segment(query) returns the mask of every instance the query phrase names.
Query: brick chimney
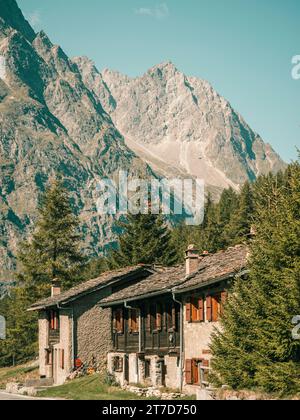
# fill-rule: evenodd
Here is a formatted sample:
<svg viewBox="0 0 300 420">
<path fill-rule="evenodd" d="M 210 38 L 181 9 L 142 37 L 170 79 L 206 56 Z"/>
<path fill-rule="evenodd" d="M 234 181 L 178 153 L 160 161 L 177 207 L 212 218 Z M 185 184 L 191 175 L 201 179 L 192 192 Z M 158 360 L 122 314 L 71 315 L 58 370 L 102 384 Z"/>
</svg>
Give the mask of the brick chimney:
<svg viewBox="0 0 300 420">
<path fill-rule="evenodd" d="M 58 278 L 52 280 L 51 293 L 51 297 L 57 296 L 61 294 L 61 284 Z"/>
<path fill-rule="evenodd" d="M 199 251 L 196 247 L 195 245 L 189 245 L 189 246 L 186 252 L 186 258 L 185 256 L 186 262 L 186 275 L 188 276 L 196 272 L 198 268 L 199 262 Z"/>
</svg>

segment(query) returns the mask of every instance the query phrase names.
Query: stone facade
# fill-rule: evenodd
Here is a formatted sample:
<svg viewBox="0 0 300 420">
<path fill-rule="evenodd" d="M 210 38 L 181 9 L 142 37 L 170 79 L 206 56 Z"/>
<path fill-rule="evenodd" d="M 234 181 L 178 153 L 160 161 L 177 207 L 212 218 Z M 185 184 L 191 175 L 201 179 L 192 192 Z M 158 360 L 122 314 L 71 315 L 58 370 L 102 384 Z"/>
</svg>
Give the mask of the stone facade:
<svg viewBox="0 0 300 420">
<path fill-rule="evenodd" d="M 49 378 L 52 377 L 52 369 L 51 371 L 49 365 L 46 364 L 46 349 L 49 348 L 49 325 L 48 316 L 46 311 L 40 311 L 39 314 L 38 326 L 39 328 L 39 364 L 40 376 Z"/>
<path fill-rule="evenodd" d="M 39 354 L 40 376 L 47 378 L 53 378 L 53 382 L 58 385 L 63 384 L 74 369 L 74 361 L 79 358 L 85 366 L 93 366 L 99 371 L 105 372 L 107 368 L 107 354 L 112 347 L 111 326 L 111 308 L 102 309 L 97 304 L 99 300 L 105 297 L 112 292 L 107 288 L 100 291 L 81 297 L 67 307 L 59 310 L 59 340 L 51 348 L 49 340 L 49 316 L 47 311 L 39 311 Z M 51 358 L 47 357 L 47 352 L 51 352 Z"/>
<path fill-rule="evenodd" d="M 129 384 L 134 385 L 141 384 L 150 387 L 160 388 L 165 387 L 172 389 L 180 389 L 180 369 L 179 358 L 170 356 L 161 357 L 157 355 L 152 355 L 142 356 L 136 353 L 127 354 L 118 352 L 112 352 L 108 354 L 108 370 L 115 378 L 118 383 L 123 387 Z M 121 363 L 122 367 L 122 371 L 116 371 L 114 368 L 114 358 L 120 358 L 124 361 Z M 126 357 L 128 361 L 127 368 L 126 365 Z M 146 363 L 149 366 L 146 368 Z"/>
<path fill-rule="evenodd" d="M 99 308 L 98 301 L 107 296 L 112 292 L 107 288 L 99 292 L 87 295 L 77 300 L 73 307 L 74 309 L 74 342 L 75 346 L 74 350 L 75 358 L 79 358 L 84 364 L 90 365 L 94 361 L 98 370 L 103 372 L 107 370 L 107 354 L 112 348 L 111 315 L 111 308 Z"/>
</svg>

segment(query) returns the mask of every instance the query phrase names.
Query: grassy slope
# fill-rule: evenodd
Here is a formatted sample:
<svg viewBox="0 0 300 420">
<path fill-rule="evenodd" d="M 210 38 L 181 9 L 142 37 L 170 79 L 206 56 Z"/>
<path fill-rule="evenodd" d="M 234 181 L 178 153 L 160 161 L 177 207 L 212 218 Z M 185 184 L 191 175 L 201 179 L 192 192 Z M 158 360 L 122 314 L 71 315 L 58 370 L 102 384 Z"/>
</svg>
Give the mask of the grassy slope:
<svg viewBox="0 0 300 420">
<path fill-rule="evenodd" d="M 19 366 L 7 368 L 0 368 L 0 389 L 5 389 L 7 383 L 10 382 L 23 382 L 27 379 L 32 378 L 38 378 L 38 369 L 35 367 L 30 366 L 26 365 L 21 365 Z"/>
<path fill-rule="evenodd" d="M 40 392 L 38 396 L 42 397 L 61 398 L 73 400 L 136 400 L 139 398 L 134 394 L 126 392 L 116 387 L 111 387 L 103 383 L 99 375 L 94 375 L 92 376 L 86 377 L 75 380 L 58 387 L 50 388 L 48 390 Z"/>
</svg>

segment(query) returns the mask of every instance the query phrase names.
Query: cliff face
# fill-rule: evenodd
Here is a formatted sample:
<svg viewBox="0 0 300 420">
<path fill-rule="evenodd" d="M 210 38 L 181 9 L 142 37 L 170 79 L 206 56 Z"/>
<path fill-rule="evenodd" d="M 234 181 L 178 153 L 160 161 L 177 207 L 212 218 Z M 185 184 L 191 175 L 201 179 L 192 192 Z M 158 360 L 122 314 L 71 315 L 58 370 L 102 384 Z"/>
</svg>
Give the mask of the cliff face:
<svg viewBox="0 0 300 420">
<path fill-rule="evenodd" d="M 106 69 L 101 75 L 87 58 L 75 58 L 76 62 L 81 71 L 83 79 L 98 97 L 116 125 L 125 138 L 128 146 L 160 172 L 167 175 L 177 173 L 197 177 L 205 180 L 208 185 L 221 188 L 232 186 L 236 188 L 248 180 L 253 181 L 260 175 L 271 171 L 276 172 L 286 166 L 270 145 L 264 143 L 260 136 L 252 130 L 242 117 L 231 107 L 230 103 L 218 94 L 207 81 L 184 75 L 170 62 L 160 64 L 154 67 L 141 77 L 133 79 L 118 73 Z"/>
<path fill-rule="evenodd" d="M 238 188 L 245 180 L 254 180 L 258 175 L 283 168 L 284 164 L 276 153 L 252 130 L 238 113 L 205 81 L 184 75 L 171 63 L 164 63 L 154 67 L 141 77 L 135 79 L 107 70 L 101 74 L 89 59 L 81 57 L 70 60 L 59 46 L 53 44 L 44 32 L 35 33 L 23 16 L 15 0 L 0 0 L 0 57 L 5 59 L 5 68 L 0 73 L 0 283 L 11 279 L 16 268 L 15 256 L 20 240 L 29 234 L 36 216 L 37 205 L 50 179 L 60 174 L 71 194 L 74 208 L 81 218 L 86 252 L 91 255 L 95 255 L 116 240 L 113 218 L 96 215 L 97 192 L 95 187 L 98 180 L 109 177 L 117 180 L 119 170 L 128 171 L 130 177 L 148 177 L 156 172 L 167 177 L 196 177 L 204 179 L 208 188 L 217 193 L 227 186 Z"/>
<path fill-rule="evenodd" d="M 6 65 L 5 74 L 0 82 L 0 279 L 6 280 L 11 277 L 10 273 L 15 270 L 15 255 L 21 238 L 30 232 L 36 213 L 37 204 L 49 180 L 57 174 L 62 174 L 66 186 L 72 194 L 74 207 L 81 217 L 87 252 L 93 254 L 100 252 L 103 246 L 109 245 L 115 238 L 113 231 L 113 220 L 108 217 L 99 218 L 96 211 L 96 181 L 104 177 L 117 179 L 118 170 L 127 170 L 130 176 L 148 176 L 152 171 L 126 145 L 122 136 L 115 127 L 109 115 L 104 111 L 98 98 L 84 83 L 76 65 L 71 62 L 59 46 L 54 46 L 44 32 L 35 35 L 17 7 L 15 1 L 0 0 L 0 56 L 5 58 Z"/>
</svg>

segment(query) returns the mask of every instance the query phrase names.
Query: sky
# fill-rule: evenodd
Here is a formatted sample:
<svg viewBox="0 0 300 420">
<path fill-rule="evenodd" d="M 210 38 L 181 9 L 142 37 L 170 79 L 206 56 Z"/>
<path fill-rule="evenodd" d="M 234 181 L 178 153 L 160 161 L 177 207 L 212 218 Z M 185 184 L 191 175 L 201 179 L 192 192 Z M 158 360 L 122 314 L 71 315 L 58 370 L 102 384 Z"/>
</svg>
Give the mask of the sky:
<svg viewBox="0 0 300 420">
<path fill-rule="evenodd" d="M 300 55 L 300 0 L 83 0 L 18 0 L 19 6 L 36 31 L 43 29 L 55 44 L 59 44 L 69 56 L 86 55 L 94 61 L 99 70 L 110 68 L 132 76 L 140 76 L 154 65 L 171 60 L 184 74 L 208 80 L 219 93 L 224 96 L 245 119 L 252 128 L 261 135 L 265 142 L 270 143 L 285 161 L 295 160 L 300 142 L 300 79 L 292 78 L 292 58 Z"/>
</svg>

